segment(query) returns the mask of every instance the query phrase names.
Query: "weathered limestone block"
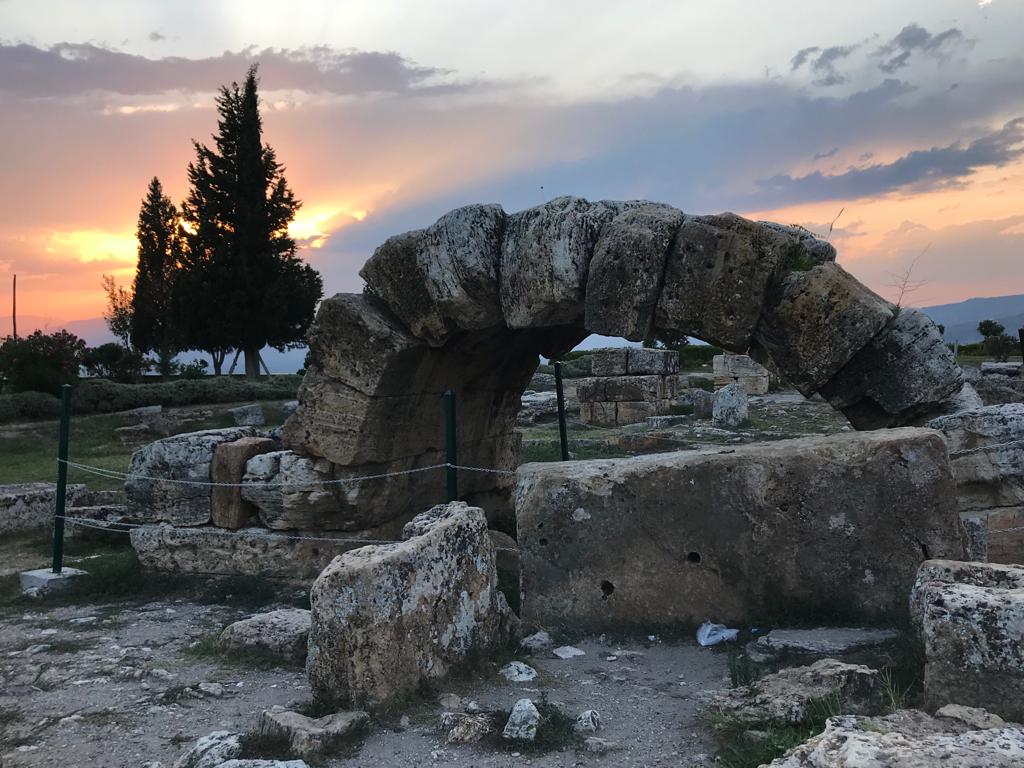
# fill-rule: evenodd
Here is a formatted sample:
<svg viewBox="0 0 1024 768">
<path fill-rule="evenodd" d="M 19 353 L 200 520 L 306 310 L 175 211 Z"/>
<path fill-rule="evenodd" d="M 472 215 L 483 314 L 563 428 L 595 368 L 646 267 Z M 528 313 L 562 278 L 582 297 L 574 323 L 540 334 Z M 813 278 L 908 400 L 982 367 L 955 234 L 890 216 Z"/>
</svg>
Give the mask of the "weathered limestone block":
<svg viewBox="0 0 1024 768">
<path fill-rule="evenodd" d="M 660 375 L 632 375 L 613 377 L 592 377 L 579 380 L 577 384 L 577 396 L 581 402 L 661 400 L 675 398 L 678 393 L 678 378 Z"/>
<path fill-rule="evenodd" d="M 659 329 L 687 334 L 737 352 L 746 351 L 760 313 L 769 281 L 791 251 L 805 252 L 794 238 L 727 212 L 718 216 L 689 216 L 679 229 L 667 262 L 663 287 L 656 309 L 655 325 Z"/>
<path fill-rule="evenodd" d="M 509 328 L 531 328 L 578 323 L 583 320 L 585 291 L 589 264 L 602 226 L 623 211 L 639 204 L 605 201 L 592 203 L 577 197 L 560 197 L 541 205 L 507 216 L 500 266 L 500 294 L 504 318 Z"/>
<path fill-rule="evenodd" d="M 716 387 L 722 387 L 732 383 L 739 383 L 748 395 L 762 395 L 768 393 L 770 381 L 770 375 L 768 370 L 746 355 L 736 355 L 726 354 L 714 356 L 712 361 L 715 383 Z"/>
<path fill-rule="evenodd" d="M 313 459 L 298 455 L 291 451 L 275 451 L 253 456 L 246 465 L 241 494 L 242 498 L 257 508 L 260 520 L 265 527 L 277 530 L 342 530 L 346 528 L 366 527 L 360 524 L 371 522 L 349 515 L 336 496 L 337 485 L 327 485 L 334 479 L 332 465 L 324 459 Z"/>
<path fill-rule="evenodd" d="M 652 325 L 666 258 L 676 233 L 685 218 L 682 212 L 669 206 L 658 204 L 647 204 L 622 212 L 601 229 L 587 279 L 584 326 L 591 332 L 639 341 L 646 337 Z"/>
<path fill-rule="evenodd" d="M 911 594 L 912 617 L 919 627 L 925 650 L 925 695 L 927 705 L 932 708 L 954 703 L 983 708 L 1008 720 L 1024 722 L 1024 566 L 932 560 L 922 564 Z"/>
<path fill-rule="evenodd" d="M 667 410 L 667 405 L 670 401 L 665 400 L 647 401 L 635 401 L 637 402 L 621 401 L 615 403 L 616 411 L 616 425 L 625 425 L 644 422 L 650 417 L 657 415 L 663 410 Z M 667 404 L 662 407 L 662 403 Z"/>
<path fill-rule="evenodd" d="M 210 522 L 212 490 L 210 484 L 213 453 L 217 445 L 253 436 L 255 431 L 250 427 L 234 427 L 181 434 L 155 441 L 135 451 L 131 457 L 129 475 L 189 482 L 169 482 L 129 477 L 125 484 L 129 514 L 134 519 L 145 522 L 168 522 L 178 525 L 202 525 Z M 190 481 L 207 485 L 191 485 Z"/>
<path fill-rule="evenodd" d="M 940 435 L 931 430 L 907 428 L 737 447 L 726 452 L 711 450 L 661 454 L 624 459 L 525 465 L 521 469 L 516 501 L 523 580 L 523 619 L 541 626 L 604 629 L 617 626 L 645 628 L 703 622 L 709 615 L 726 623 L 756 621 L 767 601 L 783 602 L 790 609 L 831 603 L 840 594 L 845 609 L 867 621 L 906 613 L 906 598 L 919 563 L 928 557 L 963 557 L 963 543 L 945 445 Z"/>
<path fill-rule="evenodd" d="M 8 485 L 0 485 L 0 534 L 9 535 L 52 526 L 55 512 L 55 502 L 56 486 L 52 483 L 39 482 Z M 74 506 L 85 503 L 89 493 L 87 487 L 81 484 L 69 484 L 67 488 L 67 505 Z"/>
<path fill-rule="evenodd" d="M 982 376 L 987 376 L 996 375 L 1001 376 L 1020 377 L 1022 372 L 1022 364 L 1017 362 L 995 362 L 987 361 L 981 363 L 979 367 Z"/>
<path fill-rule="evenodd" d="M 459 329 L 474 330 L 498 326 L 503 322 L 499 297 L 497 272 L 506 216 L 499 205 L 472 205 L 450 211 L 430 227 L 391 238 L 377 250 L 361 271 L 369 292 L 383 300 L 413 334 L 434 346 L 442 344 L 451 333 Z"/>
<path fill-rule="evenodd" d="M 766 354 L 776 365 L 784 377 L 806 396 L 812 395 L 827 383 L 894 318 L 892 306 L 865 287 L 836 264 L 829 262 L 805 270 L 788 272 L 770 292 L 754 334 L 754 358 Z"/>
<path fill-rule="evenodd" d="M 667 350 L 647 348 L 629 348 L 627 362 L 628 375 L 647 375 L 652 374 L 667 375 L 677 373 L 679 368 L 679 354 L 674 350 Z"/>
<path fill-rule="evenodd" d="M 276 610 L 254 616 L 232 623 L 221 632 L 217 643 L 221 649 L 238 650 L 258 650 L 288 662 L 302 662 L 306 659 L 308 637 L 311 620 L 309 610 L 294 608 Z"/>
<path fill-rule="evenodd" d="M 259 575 L 282 579 L 313 580 L 336 555 L 359 546 L 351 541 L 354 537 L 373 540 L 394 538 L 397 532 L 386 527 L 348 534 L 336 544 L 329 541 L 301 541 L 261 528 L 251 528 L 232 531 L 214 527 L 175 528 L 169 525 L 147 525 L 131 530 L 130 540 L 143 567 L 149 570 L 183 573 L 255 576 Z"/>
<path fill-rule="evenodd" d="M 747 393 L 739 383 L 732 383 L 716 391 L 714 395 L 712 414 L 712 421 L 714 426 L 730 429 L 738 428 L 748 420 L 749 408 Z"/>
<path fill-rule="evenodd" d="M 261 713 L 257 729 L 258 735 L 266 739 L 287 742 L 290 755 L 310 760 L 317 760 L 366 728 L 369 723 L 369 714 L 362 711 L 350 711 L 338 712 L 318 718 L 311 718 L 299 713 L 276 707 Z"/>
<path fill-rule="evenodd" d="M 762 658 L 815 657 L 845 658 L 852 654 L 891 643 L 899 638 L 897 630 L 853 627 L 821 627 L 813 629 L 774 629 L 759 637 L 748 646 L 748 651 Z"/>
<path fill-rule="evenodd" d="M 947 441 L 961 509 L 967 511 L 1024 505 L 1024 404 L 1007 404 L 996 406 L 989 406 L 940 417 L 929 422 L 928 426 L 942 432 Z"/>
<path fill-rule="evenodd" d="M 592 366 L 591 371 L 593 377 L 610 377 L 628 375 L 628 362 L 629 348 L 625 347 L 617 348 L 607 348 L 595 349 L 591 355 Z"/>
<path fill-rule="evenodd" d="M 241 483 L 246 471 L 246 462 L 255 456 L 276 450 L 277 444 L 275 440 L 262 437 L 248 437 L 228 443 L 222 443 L 214 447 L 211 469 L 212 482 L 237 484 Z M 256 513 L 255 507 L 242 498 L 241 489 L 236 487 L 213 487 L 211 499 L 213 524 L 223 528 L 236 529 L 243 527 Z"/>
<path fill-rule="evenodd" d="M 833 659 L 822 659 L 808 666 L 786 668 L 761 678 L 749 685 L 721 691 L 712 698 L 711 708 L 719 713 L 751 726 L 768 722 L 798 724 L 810 719 L 816 702 L 836 697 L 842 702 L 843 712 L 849 714 L 879 714 L 885 710 L 885 689 L 880 672 L 865 666 L 849 664 Z"/>
<path fill-rule="evenodd" d="M 933 717 L 916 710 L 901 710 L 885 717 L 842 716 L 829 718 L 824 731 L 769 764 L 770 768 L 936 768 L 1015 768 L 1024 762 L 1024 729 L 1014 723 L 992 728 L 978 728 L 953 719 Z"/>
<path fill-rule="evenodd" d="M 908 424 L 918 417 L 938 410 L 943 402 L 957 393 L 964 384 L 962 372 L 936 326 L 927 315 L 913 308 L 901 308 L 891 323 L 852 358 L 820 391 L 833 407 L 843 412 L 856 429 L 871 429 Z"/>
<path fill-rule="evenodd" d="M 580 409 L 580 419 L 585 424 L 590 424 L 596 426 L 615 426 L 618 424 L 616 403 L 610 402 L 596 401 L 598 402 L 581 402 Z"/>
<path fill-rule="evenodd" d="M 803 227 L 779 224 L 775 222 L 757 221 L 758 225 L 795 241 L 806 254 L 802 254 L 796 249 L 791 249 L 789 255 L 793 258 L 804 258 L 819 263 L 835 261 L 837 254 L 835 247 L 830 243 L 817 237 L 814 233 Z"/>
<path fill-rule="evenodd" d="M 460 503 L 438 506 L 416 517 L 407 527 L 408 540 L 395 544 L 363 547 L 338 557 L 320 574 L 311 591 L 312 622 L 307 669 L 315 698 L 344 705 L 373 706 L 414 691 L 425 680 L 443 677 L 470 657 L 501 644 L 509 610 L 497 588 L 494 552 L 483 511 Z"/>
</svg>

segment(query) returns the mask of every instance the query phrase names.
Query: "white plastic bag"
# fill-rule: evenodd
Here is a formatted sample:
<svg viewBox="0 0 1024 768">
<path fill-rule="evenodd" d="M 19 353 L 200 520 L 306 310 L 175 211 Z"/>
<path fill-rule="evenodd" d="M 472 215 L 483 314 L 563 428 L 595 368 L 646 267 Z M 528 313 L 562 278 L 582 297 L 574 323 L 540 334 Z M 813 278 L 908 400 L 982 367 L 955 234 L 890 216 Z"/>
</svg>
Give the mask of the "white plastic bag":
<svg viewBox="0 0 1024 768">
<path fill-rule="evenodd" d="M 697 642 L 702 646 L 710 646 L 725 642 L 735 641 L 739 630 L 728 628 L 723 625 L 714 623 L 707 621 L 699 627 L 696 634 Z"/>
</svg>

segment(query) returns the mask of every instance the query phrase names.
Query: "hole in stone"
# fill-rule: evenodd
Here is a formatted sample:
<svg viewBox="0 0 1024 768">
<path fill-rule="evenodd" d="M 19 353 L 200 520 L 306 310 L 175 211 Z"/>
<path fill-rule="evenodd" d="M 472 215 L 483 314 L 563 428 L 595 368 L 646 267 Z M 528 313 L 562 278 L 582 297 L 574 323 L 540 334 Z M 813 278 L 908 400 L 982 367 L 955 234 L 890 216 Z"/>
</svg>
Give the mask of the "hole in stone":
<svg viewBox="0 0 1024 768">
<path fill-rule="evenodd" d="M 779 505 L 779 510 L 783 512 L 788 512 L 790 506 L 786 503 L 784 503 Z"/>
<path fill-rule="evenodd" d="M 547 539 L 545 538 L 540 538 L 537 542 L 542 546 L 546 546 L 547 544 Z"/>
<path fill-rule="evenodd" d="M 702 559 L 701 553 L 694 551 L 692 551 L 687 554 L 686 558 L 688 562 L 694 564 L 699 564 Z"/>
<path fill-rule="evenodd" d="M 603 595 L 603 599 L 607 600 L 610 595 L 614 592 L 615 588 L 613 584 L 609 581 L 605 580 L 601 582 L 601 590 Z"/>
<path fill-rule="evenodd" d="M 544 526 L 544 522 L 539 522 L 536 527 L 538 530 L 543 528 Z"/>
</svg>

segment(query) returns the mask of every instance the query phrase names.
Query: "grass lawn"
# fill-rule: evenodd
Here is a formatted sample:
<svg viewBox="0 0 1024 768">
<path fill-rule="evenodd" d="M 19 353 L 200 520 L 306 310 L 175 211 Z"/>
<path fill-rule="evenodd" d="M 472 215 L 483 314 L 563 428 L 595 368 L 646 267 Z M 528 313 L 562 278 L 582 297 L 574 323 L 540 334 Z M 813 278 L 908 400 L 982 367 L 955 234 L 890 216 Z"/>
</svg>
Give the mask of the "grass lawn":
<svg viewBox="0 0 1024 768">
<path fill-rule="evenodd" d="M 21 424 L 0 425 L 0 484 L 55 480 L 59 425 L 56 420 Z M 72 416 L 69 455 L 72 461 L 126 473 L 132 451 L 158 437 L 153 434 L 125 437 L 114 430 L 127 424 L 124 417 L 117 414 Z M 234 421 L 227 411 L 239 403 L 164 408 L 165 417 L 174 425 L 170 430 L 171 434 L 232 426 Z M 71 468 L 69 472 L 69 483 L 86 483 L 93 490 L 121 488 L 123 483 Z M 268 430 L 282 423 L 281 401 L 262 402 Z"/>
</svg>

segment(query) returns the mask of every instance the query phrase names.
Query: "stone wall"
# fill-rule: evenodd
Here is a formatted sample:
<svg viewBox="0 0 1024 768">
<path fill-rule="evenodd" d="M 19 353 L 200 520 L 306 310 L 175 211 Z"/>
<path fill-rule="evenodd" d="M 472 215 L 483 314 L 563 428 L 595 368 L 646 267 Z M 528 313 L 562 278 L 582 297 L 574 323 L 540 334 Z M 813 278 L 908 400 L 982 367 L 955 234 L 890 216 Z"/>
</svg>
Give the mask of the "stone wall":
<svg viewBox="0 0 1024 768">
<path fill-rule="evenodd" d="M 683 387 L 678 374 L 678 355 L 675 351 L 622 347 L 595 350 L 592 355 L 592 377 L 578 380 L 576 390 L 580 405 L 580 418 L 583 423 L 599 426 L 616 426 L 643 422 L 649 417 L 669 413 Z"/>
<path fill-rule="evenodd" d="M 948 443 L 952 470 L 956 481 L 958 505 L 971 535 L 971 559 L 1001 563 L 1024 563 L 1024 404 L 1016 403 L 975 408 L 940 417 L 929 422 L 929 426 L 942 432 Z"/>
<path fill-rule="evenodd" d="M 919 563 L 930 557 L 963 558 L 964 546 L 946 448 L 941 436 L 932 430 L 907 428 L 739 447 L 734 449 L 681 452 L 623 459 L 526 465 L 521 470 L 516 500 L 522 568 L 523 620 L 543 626 L 605 629 L 615 626 L 645 630 L 711 621 L 747 623 L 772 619 L 772 615 L 842 611 L 867 622 L 906 614 L 906 600 Z"/>
<path fill-rule="evenodd" d="M 714 382 L 716 389 L 735 383 L 740 385 L 748 395 L 763 395 L 768 392 L 770 380 L 770 373 L 765 367 L 756 362 L 746 355 L 723 354 L 714 356 L 712 361 L 713 365 Z"/>
<path fill-rule="evenodd" d="M 0 486 L 0 535 L 12 535 L 52 527 L 54 521 L 56 485 L 52 483 L 39 482 Z M 67 506 L 71 507 L 91 504 L 91 495 L 84 484 L 68 484 L 67 489 Z"/>
</svg>

